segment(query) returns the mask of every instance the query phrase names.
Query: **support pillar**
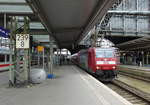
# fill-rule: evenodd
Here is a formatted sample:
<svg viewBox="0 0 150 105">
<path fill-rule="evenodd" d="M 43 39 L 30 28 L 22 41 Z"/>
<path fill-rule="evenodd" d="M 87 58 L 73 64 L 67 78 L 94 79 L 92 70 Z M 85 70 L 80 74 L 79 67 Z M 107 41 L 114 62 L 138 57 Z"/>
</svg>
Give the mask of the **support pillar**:
<svg viewBox="0 0 150 105">
<path fill-rule="evenodd" d="M 126 64 L 126 56 L 125 58 L 126 54 L 124 52 L 123 55 L 123 64 Z"/>
<path fill-rule="evenodd" d="M 144 53 L 144 51 L 141 52 L 142 56 L 142 66 L 144 66 L 145 62 L 144 56 L 145 58 Z"/>
<path fill-rule="evenodd" d="M 4 28 L 7 29 L 7 16 L 5 12 L 4 15 Z M 7 39 L 4 39 L 5 44 L 4 45 L 6 48 L 7 44 Z"/>
<path fill-rule="evenodd" d="M 62 65 L 62 53 L 60 48 L 60 58 L 59 56 L 60 61 L 60 65 Z"/>
<path fill-rule="evenodd" d="M 53 70 L 52 72 L 53 66 L 53 45 L 51 40 L 51 36 L 49 36 L 50 43 L 50 47 L 49 51 L 50 49 L 49 54 L 49 73 L 52 74 L 53 74 Z"/>
<path fill-rule="evenodd" d="M 134 61 L 134 65 L 138 65 L 137 64 L 136 60 L 137 58 L 136 59 L 137 55 L 135 51 L 133 55 L 134 59 L 133 57 Z"/>
<path fill-rule="evenodd" d="M 23 63 L 24 74 L 23 72 L 24 76 L 24 82 L 27 82 L 28 84 L 29 80 L 30 66 L 31 61 L 30 63 L 30 56 L 29 58 L 30 53 L 29 55 L 30 51 L 29 50 L 31 49 L 24 49 L 24 57 L 23 55 L 24 63 L 23 61 L 24 65 Z M 29 22 L 28 17 L 24 17 L 24 34 L 28 34 L 29 24 Z"/>
<path fill-rule="evenodd" d="M 40 65 L 40 52 L 38 50 L 38 65 Z"/>
<path fill-rule="evenodd" d="M 12 86 L 14 86 L 15 82 L 15 71 L 13 67 L 12 66 L 12 65 L 14 61 L 12 58 L 12 57 L 14 50 L 13 50 L 15 47 L 14 48 L 15 44 L 14 46 L 14 41 L 16 26 L 16 19 L 13 15 L 13 17 L 11 17 L 11 20 L 9 28 L 11 29 L 10 32 L 11 30 L 10 37 L 10 41 L 9 48 L 10 52 L 9 57 L 9 84 L 10 88 Z"/>
<path fill-rule="evenodd" d="M 146 63 L 148 66 L 149 62 L 149 52 L 147 52 L 146 57 Z"/>
<path fill-rule="evenodd" d="M 5 12 L 4 15 L 4 28 L 7 28 L 7 16 Z"/>
<path fill-rule="evenodd" d="M 45 50 L 43 46 L 43 53 L 42 51 L 43 55 L 43 69 L 45 69 Z"/>
<path fill-rule="evenodd" d="M 28 17 L 24 17 L 24 25 L 23 30 L 22 32 L 18 32 L 17 29 L 18 28 L 17 23 L 17 17 L 12 17 L 11 24 L 11 28 L 10 26 L 11 31 L 10 40 L 10 60 L 9 77 L 9 84 L 12 86 L 22 86 L 26 85 L 29 81 L 30 65 L 29 49 L 16 48 L 16 34 L 28 34 L 29 24 L 29 22 Z M 14 52 L 14 61 L 12 60 L 13 50 Z M 11 65 L 14 63 L 15 64 L 14 67 L 15 65 L 14 69 Z"/>
<path fill-rule="evenodd" d="M 57 61 L 57 65 L 59 65 L 60 62 L 58 61 L 60 61 L 59 56 L 59 49 L 57 49 L 57 58 L 56 56 Z"/>
</svg>

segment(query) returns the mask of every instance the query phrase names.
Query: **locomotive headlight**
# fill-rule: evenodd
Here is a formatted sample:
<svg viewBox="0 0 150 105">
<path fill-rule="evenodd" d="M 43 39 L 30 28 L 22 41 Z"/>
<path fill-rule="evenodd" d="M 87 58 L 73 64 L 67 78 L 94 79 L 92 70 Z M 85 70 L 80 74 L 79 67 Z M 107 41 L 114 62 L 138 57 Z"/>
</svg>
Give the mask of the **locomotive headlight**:
<svg viewBox="0 0 150 105">
<path fill-rule="evenodd" d="M 98 64 L 104 64 L 104 61 L 99 61 L 95 62 Z"/>
<path fill-rule="evenodd" d="M 114 61 L 108 61 L 108 64 L 116 64 L 116 62 Z"/>
<path fill-rule="evenodd" d="M 116 67 L 114 66 L 111 68 L 116 69 Z"/>
<path fill-rule="evenodd" d="M 100 67 L 96 67 L 96 69 L 100 69 Z"/>
</svg>

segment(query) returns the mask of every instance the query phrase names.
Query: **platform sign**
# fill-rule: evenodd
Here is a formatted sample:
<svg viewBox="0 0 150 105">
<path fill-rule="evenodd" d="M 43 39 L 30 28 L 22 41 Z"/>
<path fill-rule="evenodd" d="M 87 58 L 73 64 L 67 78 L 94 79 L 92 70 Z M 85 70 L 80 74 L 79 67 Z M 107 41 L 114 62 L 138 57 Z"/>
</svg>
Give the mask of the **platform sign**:
<svg viewBox="0 0 150 105">
<path fill-rule="evenodd" d="M 37 46 L 37 50 L 40 52 L 42 52 L 44 50 L 44 46 Z"/>
<path fill-rule="evenodd" d="M 16 48 L 23 48 L 24 49 L 29 48 L 29 42 L 30 38 L 29 34 L 16 34 Z"/>
<path fill-rule="evenodd" d="M 0 37 L 9 38 L 9 35 L 10 31 L 0 26 Z"/>
</svg>

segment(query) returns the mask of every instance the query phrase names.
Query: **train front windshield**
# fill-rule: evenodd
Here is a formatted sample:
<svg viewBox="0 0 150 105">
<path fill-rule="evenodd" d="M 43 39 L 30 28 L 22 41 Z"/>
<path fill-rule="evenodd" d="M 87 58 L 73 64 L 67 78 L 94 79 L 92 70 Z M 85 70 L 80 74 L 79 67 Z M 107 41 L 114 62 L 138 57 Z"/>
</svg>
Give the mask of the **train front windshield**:
<svg viewBox="0 0 150 105">
<path fill-rule="evenodd" d="M 114 51 L 112 50 L 96 50 L 96 58 L 113 58 L 114 56 Z"/>
</svg>

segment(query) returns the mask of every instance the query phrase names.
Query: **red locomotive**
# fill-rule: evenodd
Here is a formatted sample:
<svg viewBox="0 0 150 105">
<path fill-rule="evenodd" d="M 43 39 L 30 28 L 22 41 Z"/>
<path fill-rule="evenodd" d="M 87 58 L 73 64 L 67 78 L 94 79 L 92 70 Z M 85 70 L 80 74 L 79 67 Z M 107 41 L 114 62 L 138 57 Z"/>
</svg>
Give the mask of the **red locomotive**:
<svg viewBox="0 0 150 105">
<path fill-rule="evenodd" d="M 116 49 L 112 47 L 98 47 L 94 48 L 90 48 L 86 50 L 82 50 L 78 52 L 80 53 L 74 55 L 72 60 L 75 62 L 77 62 L 77 66 L 78 65 L 82 68 L 88 71 L 88 72 L 93 74 L 101 80 L 104 81 L 110 81 L 117 76 L 117 70 L 116 70 L 118 62 L 117 53 Z"/>
</svg>

